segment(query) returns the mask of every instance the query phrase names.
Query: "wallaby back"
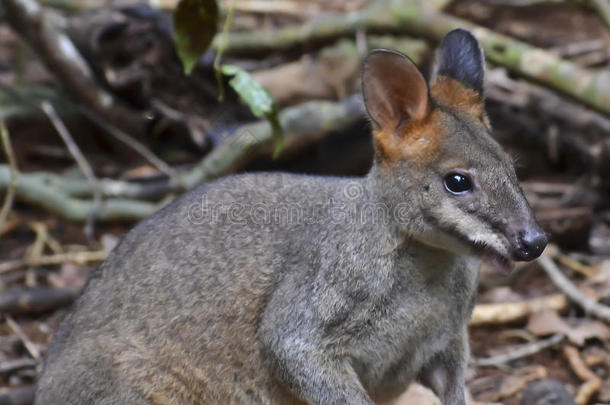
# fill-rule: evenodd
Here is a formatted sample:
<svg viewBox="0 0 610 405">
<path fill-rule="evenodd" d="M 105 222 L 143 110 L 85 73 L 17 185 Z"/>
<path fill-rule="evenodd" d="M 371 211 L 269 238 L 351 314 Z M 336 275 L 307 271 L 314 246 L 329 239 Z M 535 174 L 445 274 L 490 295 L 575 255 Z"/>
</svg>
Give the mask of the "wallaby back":
<svg viewBox="0 0 610 405">
<path fill-rule="evenodd" d="M 39 405 L 79 404 L 370 404 L 395 398 L 416 378 L 431 387 L 446 404 L 464 404 L 463 373 L 467 356 L 466 323 L 475 300 L 479 259 L 490 259 L 505 267 L 510 259 L 531 259 L 545 246 L 529 208 L 519 188 L 509 159 L 491 137 L 483 106 L 483 57 L 475 38 L 464 30 L 451 31 L 440 45 L 430 87 L 409 59 L 392 51 L 376 50 L 365 61 L 362 92 L 374 126 L 375 164 L 366 178 L 337 178 L 273 174 L 236 175 L 198 187 L 134 227 L 92 275 L 83 294 L 59 328 L 50 347 L 35 400 Z"/>
</svg>

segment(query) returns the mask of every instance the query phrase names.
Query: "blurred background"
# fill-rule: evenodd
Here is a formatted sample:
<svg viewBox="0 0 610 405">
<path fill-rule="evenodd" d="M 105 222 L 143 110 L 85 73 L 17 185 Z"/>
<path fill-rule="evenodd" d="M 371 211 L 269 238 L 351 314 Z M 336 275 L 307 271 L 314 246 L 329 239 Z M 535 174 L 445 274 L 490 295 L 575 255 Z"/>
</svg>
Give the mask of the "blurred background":
<svg viewBox="0 0 610 405">
<path fill-rule="evenodd" d="M 321 175 L 365 175 L 373 157 L 370 129 L 358 92 L 361 61 L 371 48 L 392 48 L 407 54 L 427 75 L 434 47 L 447 31 L 459 27 L 471 30 L 481 42 L 487 57 L 486 98 L 495 138 L 512 154 L 523 188 L 551 242 L 542 258 L 505 275 L 486 267 L 482 268 L 480 293 L 470 326 L 472 357 L 467 378 L 471 403 L 536 404 L 610 404 L 610 0 L 151 0 L 0 0 L 0 109 L 2 150 L 0 163 L 0 404 L 30 404 L 45 350 L 59 321 L 83 287 L 89 273 L 133 224 L 200 183 L 237 172 L 278 170 Z M 432 394 L 416 385 L 398 401 L 403 405 L 438 404 Z"/>
</svg>

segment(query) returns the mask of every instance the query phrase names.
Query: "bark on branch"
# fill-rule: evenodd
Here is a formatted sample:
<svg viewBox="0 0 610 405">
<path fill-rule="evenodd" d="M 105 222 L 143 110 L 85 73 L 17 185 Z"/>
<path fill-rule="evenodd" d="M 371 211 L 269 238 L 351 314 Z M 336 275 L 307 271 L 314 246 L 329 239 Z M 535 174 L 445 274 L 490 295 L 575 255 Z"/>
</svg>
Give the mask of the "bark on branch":
<svg viewBox="0 0 610 405">
<path fill-rule="evenodd" d="M 119 126 L 126 132 L 135 135 L 143 134 L 149 124 L 145 114 L 130 110 L 127 106 L 121 104 L 110 94 L 97 85 L 94 76 L 86 62 L 68 36 L 63 32 L 62 28 L 65 22 L 61 16 L 40 6 L 35 0 L 4 0 L 2 5 L 6 16 L 6 20 L 14 30 L 26 40 L 36 51 L 52 73 L 56 75 L 75 99 L 87 106 L 96 113 Z"/>
<path fill-rule="evenodd" d="M 164 180 L 150 184 L 140 184 L 107 179 L 100 179 L 100 186 L 105 199 L 101 205 L 97 219 L 101 221 L 116 220 L 139 220 L 152 214 L 160 205 L 138 200 L 145 198 L 160 198 L 169 193 L 190 189 L 203 182 L 234 172 L 256 158 L 271 156 L 273 149 L 273 139 L 271 127 L 266 120 L 240 126 L 235 132 L 229 135 L 212 151 L 190 169 L 176 174 L 176 182 Z M 284 154 L 288 155 L 322 139 L 332 133 L 346 128 L 358 122 L 364 123 L 364 112 L 361 100 L 358 96 L 353 96 L 341 102 L 310 102 L 283 110 L 280 114 L 280 121 L 284 130 Z M 66 179 L 59 175 L 50 173 L 20 173 L 16 192 L 17 198 L 55 213 L 70 220 L 77 221 L 84 221 L 92 208 L 93 201 L 79 197 L 90 197 L 93 193 L 87 180 Z M 11 181 L 9 168 L 5 165 L 0 165 L 0 190 L 6 189 Z"/>
<path fill-rule="evenodd" d="M 518 75 L 545 85 L 601 112 L 610 115 L 610 72 L 595 72 L 585 69 L 569 61 L 560 58 L 544 50 L 462 19 L 430 10 L 413 1 L 396 1 L 380 0 L 363 10 L 311 20 L 301 25 L 266 31 L 230 34 L 225 54 L 258 53 L 286 49 L 300 45 L 325 41 L 342 36 L 352 35 L 361 30 L 376 32 L 401 32 L 438 41 L 450 30 L 456 28 L 467 28 L 479 39 L 489 61 L 507 68 Z"/>
</svg>

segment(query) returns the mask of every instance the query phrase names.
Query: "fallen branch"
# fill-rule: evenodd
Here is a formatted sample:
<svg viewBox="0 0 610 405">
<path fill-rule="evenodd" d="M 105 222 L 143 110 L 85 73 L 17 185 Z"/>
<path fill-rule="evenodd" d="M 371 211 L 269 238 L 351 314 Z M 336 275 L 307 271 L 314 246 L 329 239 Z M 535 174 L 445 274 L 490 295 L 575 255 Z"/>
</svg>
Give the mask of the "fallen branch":
<svg viewBox="0 0 610 405">
<path fill-rule="evenodd" d="M 84 114 L 89 120 L 109 134 L 113 136 L 143 157 L 160 171 L 172 179 L 176 174 L 175 170 L 158 157 L 143 144 L 139 142 L 109 122 L 103 120 L 95 114 L 85 108 L 81 107 L 77 109 Z"/>
<path fill-rule="evenodd" d="M 555 334 L 549 338 L 517 346 L 511 348 L 509 352 L 505 354 L 484 358 L 476 359 L 474 363 L 478 366 L 487 367 L 491 366 L 496 367 L 502 366 L 509 362 L 533 355 L 547 348 L 557 344 L 562 341 L 565 337 L 563 334 Z"/>
<path fill-rule="evenodd" d="M 23 359 L 10 360 L 0 363 L 0 374 L 7 374 L 26 368 L 34 368 L 37 366 L 37 362 L 35 360 L 28 358 L 21 358 Z"/>
<path fill-rule="evenodd" d="M 149 199 L 157 199 L 173 191 L 168 181 L 144 182 L 145 183 L 123 181 L 106 178 L 99 179 L 102 195 L 106 198 Z M 19 173 L 18 178 L 20 182 L 37 184 L 41 187 L 46 186 L 54 189 L 59 193 L 64 194 L 68 197 L 80 198 L 91 197 L 93 192 L 89 183 L 85 180 L 73 177 L 69 177 L 49 172 L 43 172 L 25 173 Z M 9 181 L 10 177 L 10 168 L 6 165 L 0 165 L 0 189 L 5 188 Z"/>
<path fill-rule="evenodd" d="M 596 317 L 610 324 L 610 308 L 597 302 L 584 294 L 566 277 L 548 255 L 542 255 L 537 261 L 541 266 L 556 286 L 572 301 L 581 307 L 586 313 Z"/>
<path fill-rule="evenodd" d="M 216 148 L 190 169 L 176 174 L 176 183 L 171 183 L 166 180 L 149 184 L 141 184 L 101 179 L 101 187 L 104 194 L 120 197 L 125 195 L 146 198 L 161 197 L 168 193 L 190 189 L 201 183 L 236 171 L 254 159 L 271 156 L 273 149 L 273 140 L 271 126 L 265 121 L 240 126 L 233 134 L 226 137 Z M 359 96 L 352 96 L 341 102 L 328 102 L 324 101 L 310 102 L 283 110 L 279 115 L 284 132 L 284 156 L 294 153 L 334 132 L 342 130 L 358 122 L 364 122 L 364 110 Z M 92 201 L 72 198 L 72 195 L 85 196 L 91 195 L 91 188 L 85 180 L 68 179 L 49 173 L 33 173 L 31 174 L 20 174 L 18 178 L 17 197 L 25 201 L 44 208 L 69 220 L 78 221 L 85 220 L 92 206 Z M 98 220 L 102 221 L 115 220 L 137 220 L 147 217 L 159 208 L 158 204 L 130 199 L 113 198 L 105 200 L 99 211 Z M 6 165 L 0 165 L 0 190 L 8 188 L 10 181 L 10 173 Z"/>
<path fill-rule="evenodd" d="M 27 252 L 28 257 L 38 257 L 42 256 L 45 247 L 47 247 L 55 254 L 63 254 L 64 250 L 61 245 L 54 237 L 50 235 L 47 224 L 43 222 L 29 222 L 28 226 L 36 235 L 34 244 L 40 245 L 36 250 L 33 247 L 28 249 Z M 35 251 L 35 255 L 31 254 Z"/>
<path fill-rule="evenodd" d="M 86 178 L 93 192 L 93 201 L 91 209 L 87 217 L 85 228 L 85 235 L 89 241 L 93 241 L 93 236 L 95 219 L 102 203 L 102 195 L 98 179 L 89 163 L 72 137 L 67 128 L 56 112 L 51 103 L 47 101 L 43 101 L 41 107 L 66 145 L 70 153 L 78 165 L 81 171 Z"/>
<path fill-rule="evenodd" d="M 279 115 L 279 119 L 284 132 L 284 149 L 281 156 L 290 155 L 336 131 L 342 130 L 356 123 L 364 120 L 364 110 L 359 96 L 352 96 L 339 103 L 320 101 L 308 102 L 298 106 L 284 109 Z M 235 171 L 257 158 L 272 156 L 274 144 L 271 126 L 265 121 L 241 126 L 237 131 L 225 140 L 189 171 L 179 175 L 181 182 L 188 190 L 201 183 Z"/>
<path fill-rule="evenodd" d="M 488 4 L 496 6 L 521 7 L 528 7 L 537 5 L 554 4 L 566 4 L 575 3 L 572 5 L 577 5 L 580 3 L 588 7 L 598 14 L 598 15 L 605 25 L 610 27 L 610 5 L 607 0 L 591 0 L 579 1 L 557 0 L 488 0 Z"/>
<path fill-rule="evenodd" d="M 542 114 L 562 125 L 582 131 L 596 131 L 602 133 L 610 132 L 610 119 L 606 116 L 586 108 L 579 104 L 561 97 L 552 91 L 525 81 L 510 78 L 503 69 L 491 69 L 486 78 L 486 98 L 521 109 L 530 110 L 537 114 Z"/>
<path fill-rule="evenodd" d="M 257 0 L 238 1 L 234 6 L 236 11 L 248 13 L 275 14 L 283 14 L 295 17 L 301 17 L 320 12 L 320 5 L 312 2 L 282 1 L 274 1 L 272 2 Z M 228 8 L 225 3 L 225 9 Z"/>
<path fill-rule="evenodd" d="M 2 274 L 25 267 L 38 266 L 43 266 L 61 264 L 66 262 L 70 262 L 81 265 L 91 262 L 96 262 L 105 259 L 107 252 L 103 251 L 85 251 L 81 252 L 64 253 L 52 255 L 42 256 L 34 258 L 28 258 L 9 261 L 0 264 L 0 274 Z"/>
<path fill-rule="evenodd" d="M 19 117 L 25 120 L 36 119 L 42 113 L 44 118 L 48 119 L 49 115 L 41 106 L 38 100 L 42 98 L 44 103 L 48 103 L 55 106 L 59 104 L 58 113 L 54 114 L 63 122 L 67 121 L 61 116 L 70 114 L 68 118 L 73 119 L 77 116 L 83 115 L 96 126 L 136 152 L 162 173 L 171 178 L 175 176 L 175 170 L 158 157 L 143 144 L 139 142 L 108 121 L 105 120 L 87 108 L 81 105 L 76 106 L 70 101 L 60 97 L 53 89 L 44 87 L 28 86 L 21 92 L 0 83 L 0 90 L 9 95 L 11 99 L 11 107 L 17 105 L 16 111 L 3 112 L 5 116 L 12 117 Z M 91 187 L 88 186 L 89 194 L 91 194 Z"/>
<path fill-rule="evenodd" d="M 530 203 L 535 210 L 540 212 L 547 218 L 554 219 L 555 215 L 554 211 L 561 208 L 562 213 L 567 214 L 555 219 L 560 219 L 567 217 L 578 217 L 579 213 L 585 216 L 587 207 L 591 211 L 593 206 L 599 204 L 599 195 L 589 187 L 583 184 L 550 183 L 531 181 L 523 181 L 521 185 Z M 552 214 L 547 212 L 551 210 Z"/>
<path fill-rule="evenodd" d="M 36 288 L 16 290 L 15 289 L 0 293 L 0 312 L 13 315 L 34 314 L 48 312 L 71 304 L 79 294 L 75 290 L 68 288 L 58 288 L 40 287 Z"/>
<path fill-rule="evenodd" d="M 375 1 L 368 8 L 342 13 L 332 14 L 309 20 L 303 24 L 280 29 L 255 32 L 250 32 L 250 37 L 241 33 L 228 33 L 227 45 L 224 51 L 228 54 L 250 54 L 289 49 L 297 45 L 319 42 L 327 42 L 338 37 L 354 35 L 358 30 L 366 28 L 372 24 L 374 20 L 387 6 L 384 1 Z M 221 35 L 217 35 L 212 46 L 217 48 L 221 40 Z"/>
<path fill-rule="evenodd" d="M 68 36 L 59 28 L 65 24 L 61 16 L 49 10 L 45 10 L 36 0 L 4 0 L 2 5 L 7 16 L 6 20 L 14 31 L 23 37 L 36 51 L 51 72 L 56 75 L 75 98 L 96 113 L 119 126 L 128 133 L 135 134 L 144 134 L 149 122 L 145 114 L 138 113 L 121 104 L 110 94 L 97 85 L 92 72 L 84 59 Z"/>
<path fill-rule="evenodd" d="M 599 391 L 602 385 L 601 379 L 587 367 L 580 355 L 579 351 L 575 348 L 571 346 L 564 346 L 563 351 L 574 372 L 584 383 L 579 389 L 576 395 L 575 400 L 576 404 L 581 405 L 587 405 L 592 397 Z"/>
<path fill-rule="evenodd" d="M 4 122 L 0 119 L 0 136 L 5 154 L 9 163 L 10 175 L 10 180 L 2 207 L 0 210 L 0 231 L 4 229 L 4 225 L 7 217 L 12 207 L 12 206 L 16 192 L 18 180 L 18 171 L 15 157 L 10 140 L 10 136 L 5 126 Z"/>
<path fill-rule="evenodd" d="M 11 330 L 21 341 L 26 349 L 34 359 L 38 362 L 41 360 L 41 353 L 38 347 L 31 341 L 27 335 L 17 323 L 13 319 L 10 315 L 5 315 L 5 319 L 8 326 Z"/>
<path fill-rule="evenodd" d="M 91 201 L 72 198 L 43 181 L 34 177 L 27 177 L 20 174 L 16 194 L 19 199 L 45 209 L 73 221 L 85 221 L 93 207 L 93 203 Z M 140 201 L 124 199 L 108 199 L 103 202 L 98 214 L 98 220 L 104 221 L 115 220 L 139 220 L 151 214 L 159 208 L 157 204 Z M 0 169 L 0 190 L 9 187 L 9 178 Z"/>
<path fill-rule="evenodd" d="M 416 12 L 413 7 L 399 2 L 392 10 L 396 14 L 398 19 L 410 33 L 423 35 L 439 41 L 445 33 L 454 28 L 462 28 L 469 29 L 477 37 L 485 51 L 487 59 L 496 64 L 504 67 L 521 76 L 542 84 L 566 95 L 605 114 L 610 114 L 610 89 L 607 72 L 596 72 L 581 68 L 577 64 L 557 57 L 551 53 L 505 35 L 498 34 L 493 31 L 464 20 L 444 14 L 436 13 Z"/>
<path fill-rule="evenodd" d="M 259 32 L 231 33 L 225 52 L 229 54 L 258 53 L 291 48 L 299 45 L 326 41 L 343 36 L 353 35 L 359 30 L 405 32 L 413 35 L 426 37 L 438 41 L 450 30 L 456 28 L 464 28 L 470 30 L 479 40 L 486 53 L 486 57 L 492 62 L 505 67 L 523 77 L 538 82 L 573 98 L 580 102 L 606 114 L 610 114 L 610 88 L 607 72 L 594 72 L 580 67 L 574 63 L 560 58 L 547 51 L 456 17 L 428 10 L 415 2 L 379 0 L 363 10 L 311 20 L 301 25 Z"/>
<path fill-rule="evenodd" d="M 516 302 L 511 302 L 488 304 L 477 304 L 473 311 L 472 317 L 469 323 L 470 326 L 475 326 L 487 324 L 500 324 L 518 321 L 525 318 L 529 315 L 536 312 L 547 310 L 561 311 L 567 307 L 568 303 L 566 298 L 562 293 L 545 297 Z"/>
<path fill-rule="evenodd" d="M 556 258 L 558 262 L 574 271 L 579 273 L 589 278 L 593 278 L 598 274 L 598 270 L 592 266 L 583 264 L 578 261 L 558 252 L 556 255 Z"/>
</svg>

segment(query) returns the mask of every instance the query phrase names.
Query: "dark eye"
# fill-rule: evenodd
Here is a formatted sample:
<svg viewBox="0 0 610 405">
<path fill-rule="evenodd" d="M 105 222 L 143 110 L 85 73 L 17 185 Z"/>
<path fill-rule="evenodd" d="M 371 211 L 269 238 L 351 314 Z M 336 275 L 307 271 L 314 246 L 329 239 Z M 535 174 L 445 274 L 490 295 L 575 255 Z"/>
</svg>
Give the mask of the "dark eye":
<svg viewBox="0 0 610 405">
<path fill-rule="evenodd" d="M 457 173 L 450 173 L 444 177 L 444 182 L 445 187 L 451 194 L 463 194 L 471 190 L 472 186 L 471 182 L 467 176 Z"/>
</svg>

